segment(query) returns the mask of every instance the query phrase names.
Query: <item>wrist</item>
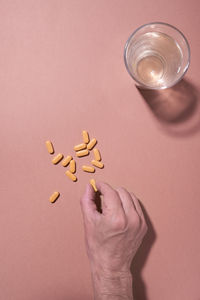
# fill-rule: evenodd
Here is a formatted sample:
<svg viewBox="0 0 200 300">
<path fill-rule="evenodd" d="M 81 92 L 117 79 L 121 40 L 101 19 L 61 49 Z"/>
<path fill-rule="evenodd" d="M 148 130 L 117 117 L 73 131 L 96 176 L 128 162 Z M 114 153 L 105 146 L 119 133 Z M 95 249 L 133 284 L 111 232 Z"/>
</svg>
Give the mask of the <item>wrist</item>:
<svg viewBox="0 0 200 300">
<path fill-rule="evenodd" d="M 101 274 L 101 276 L 106 278 L 121 277 L 127 276 L 131 275 L 130 268 L 130 267 L 127 263 L 127 265 L 119 263 L 119 261 L 115 261 L 111 263 L 106 262 L 108 261 L 102 261 L 104 260 L 98 261 L 90 260 L 90 263 L 92 275 L 98 274 L 96 275 L 100 276 Z"/>
<path fill-rule="evenodd" d="M 108 268 L 101 267 L 99 268 L 95 267 L 91 267 L 91 273 L 93 278 L 103 278 L 108 280 L 124 278 L 124 279 L 132 277 L 132 275 L 130 269 L 124 270 L 111 270 Z"/>
<path fill-rule="evenodd" d="M 132 289 L 132 275 L 130 271 L 131 270 L 123 271 L 119 271 L 112 272 L 108 270 L 98 270 L 93 268 L 92 271 L 92 279 L 94 291 L 94 299 L 96 300 L 119 299 L 133 300 Z"/>
</svg>

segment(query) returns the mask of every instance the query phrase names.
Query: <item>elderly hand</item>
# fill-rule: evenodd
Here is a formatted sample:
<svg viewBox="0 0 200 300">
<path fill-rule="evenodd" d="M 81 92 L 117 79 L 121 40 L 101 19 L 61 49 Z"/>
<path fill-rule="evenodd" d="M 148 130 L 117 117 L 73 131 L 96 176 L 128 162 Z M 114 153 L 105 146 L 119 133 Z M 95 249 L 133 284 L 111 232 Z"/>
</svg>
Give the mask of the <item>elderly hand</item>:
<svg viewBox="0 0 200 300">
<path fill-rule="evenodd" d="M 102 209 L 102 213 L 98 212 L 95 202 L 96 195 L 91 185 L 87 185 L 85 193 L 81 200 L 81 205 L 84 222 L 86 247 L 91 266 L 95 295 L 95 299 L 118 299 L 122 299 L 116 297 L 126 297 L 124 290 L 120 292 L 120 289 L 129 289 L 129 294 L 126 299 L 132 299 L 130 287 L 131 276 L 130 271 L 130 267 L 132 260 L 140 245 L 147 231 L 147 227 L 141 207 L 138 200 L 135 196 L 130 194 L 125 188 L 119 188 L 115 190 L 106 183 L 97 183 L 98 190 L 103 197 L 101 205 Z M 114 294 L 117 287 L 119 296 Z M 117 283 L 117 286 L 113 287 L 113 282 Z"/>
</svg>

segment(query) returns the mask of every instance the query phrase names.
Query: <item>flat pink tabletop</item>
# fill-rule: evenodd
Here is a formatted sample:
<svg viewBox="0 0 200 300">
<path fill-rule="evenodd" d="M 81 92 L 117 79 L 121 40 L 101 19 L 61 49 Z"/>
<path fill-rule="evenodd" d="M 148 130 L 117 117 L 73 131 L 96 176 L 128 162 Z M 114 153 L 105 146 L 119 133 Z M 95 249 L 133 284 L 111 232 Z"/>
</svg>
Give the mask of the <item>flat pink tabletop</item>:
<svg viewBox="0 0 200 300">
<path fill-rule="evenodd" d="M 123 186 L 136 194 L 143 204 L 148 216 L 149 232 L 133 263 L 134 291 L 137 300 L 198 300 L 200 296 L 200 217 L 200 115 L 198 90 L 200 65 L 199 4 L 197 0 L 151 1 L 114 0 L 88 1 L 75 0 L 61 1 L 11 1 L 0 2 L 0 92 L 1 98 L 0 117 L 1 157 L 0 260 L 0 299 L 5 300 L 86 300 L 93 299 L 89 264 L 85 250 L 82 218 L 79 200 L 91 175 L 81 172 L 81 165 L 90 161 L 90 157 L 77 160 L 77 183 L 71 182 L 64 173 L 65 169 L 60 165 L 54 166 L 45 147 L 45 140 L 50 139 L 54 144 L 56 153 L 73 154 L 73 146 L 82 140 L 81 133 L 84 128 L 98 140 L 105 168 L 94 173 L 96 180 L 106 181 L 114 187 Z M 124 66 L 123 49 L 128 36 L 139 26 L 152 21 L 163 21 L 178 27 L 187 37 L 191 47 L 192 55 L 191 64 L 181 91 L 174 89 L 161 96 L 144 95 L 138 91 Z M 51 204 L 48 199 L 55 189 L 62 193 L 56 204 Z M 181 117 L 176 117 L 182 109 Z"/>
</svg>

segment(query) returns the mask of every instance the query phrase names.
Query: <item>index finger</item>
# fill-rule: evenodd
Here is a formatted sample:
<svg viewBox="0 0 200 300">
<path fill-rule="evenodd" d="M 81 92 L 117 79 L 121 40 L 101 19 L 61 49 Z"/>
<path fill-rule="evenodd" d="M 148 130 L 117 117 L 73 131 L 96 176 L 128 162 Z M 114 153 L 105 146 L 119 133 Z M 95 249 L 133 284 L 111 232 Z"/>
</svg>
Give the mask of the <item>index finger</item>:
<svg viewBox="0 0 200 300">
<path fill-rule="evenodd" d="M 119 195 L 109 184 L 102 182 L 97 182 L 96 184 L 97 188 L 103 197 L 102 209 L 104 214 L 104 211 L 112 211 L 112 212 L 117 210 L 122 209 L 122 204 Z"/>
<path fill-rule="evenodd" d="M 95 197 L 95 193 L 91 185 L 89 184 L 87 184 L 86 189 L 84 194 L 80 200 L 80 202 L 83 214 L 93 214 L 95 212 L 96 208 L 95 202 L 94 201 Z"/>
</svg>

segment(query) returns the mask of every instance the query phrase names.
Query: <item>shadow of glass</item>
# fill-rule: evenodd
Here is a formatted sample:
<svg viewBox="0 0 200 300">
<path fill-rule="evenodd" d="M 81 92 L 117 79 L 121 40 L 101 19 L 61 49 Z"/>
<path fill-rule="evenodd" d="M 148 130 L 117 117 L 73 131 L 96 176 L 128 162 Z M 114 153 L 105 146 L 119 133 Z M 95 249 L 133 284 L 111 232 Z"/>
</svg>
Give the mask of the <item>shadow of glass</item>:
<svg viewBox="0 0 200 300">
<path fill-rule="evenodd" d="M 156 239 L 156 233 L 149 217 L 144 207 L 140 201 L 139 201 L 142 208 L 143 212 L 148 228 L 148 230 L 144 239 L 134 258 L 131 265 L 131 272 L 133 276 L 133 291 L 134 299 L 141 300 L 148 300 L 147 289 L 144 281 L 142 278 L 142 270 L 146 262 L 152 246 Z"/>
<path fill-rule="evenodd" d="M 182 136 L 189 135 L 196 132 L 200 130 L 200 116 L 199 93 L 196 87 L 187 80 L 183 78 L 179 83 L 172 87 L 164 90 L 151 90 L 142 88 L 138 86 L 136 87 L 155 117 L 159 120 L 160 124 L 165 131 L 170 134 L 178 136 Z"/>
</svg>

